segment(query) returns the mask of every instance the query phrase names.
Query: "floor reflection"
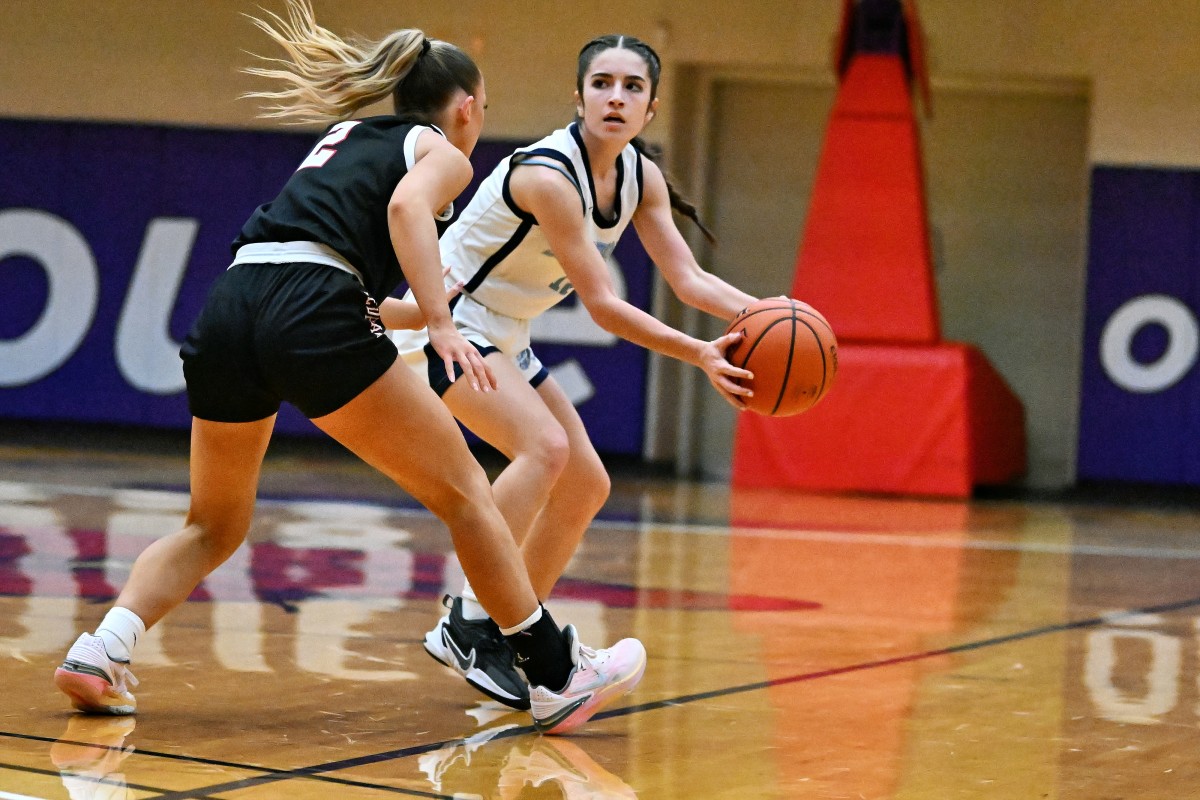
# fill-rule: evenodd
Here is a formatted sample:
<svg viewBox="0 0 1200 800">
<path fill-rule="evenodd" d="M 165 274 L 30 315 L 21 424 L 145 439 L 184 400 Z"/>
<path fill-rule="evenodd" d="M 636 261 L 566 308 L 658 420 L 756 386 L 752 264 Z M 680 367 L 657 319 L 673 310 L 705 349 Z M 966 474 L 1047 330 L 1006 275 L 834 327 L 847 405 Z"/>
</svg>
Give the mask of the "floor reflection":
<svg viewBox="0 0 1200 800">
<path fill-rule="evenodd" d="M 133 800 L 135 794 L 127 785 L 121 764 L 135 751 L 134 746 L 125 742 L 137 725 L 134 717 L 95 717 L 73 714 L 62 737 L 51 745 L 49 753 L 51 761 L 59 772 L 63 786 L 72 800 Z"/>
<path fill-rule="evenodd" d="M 575 623 L 587 641 L 610 642 L 631 634 L 646 642 L 651 664 L 637 692 L 580 736 L 558 739 L 533 735 L 527 716 L 490 703 L 428 658 L 419 643 L 462 576 L 441 523 L 409 504 L 306 496 L 309 487 L 352 486 L 357 473 L 322 485 L 319 466 L 294 464 L 295 487 L 272 475 L 273 497 L 260 503 L 250 540 L 144 641 L 138 651 L 139 711 L 135 752 L 132 720 L 75 716 L 54 692 L 48 676 L 77 633 L 97 621 L 146 543 L 179 524 L 187 494 L 126 483 L 71 485 L 67 469 L 52 484 L 9 479 L 25 470 L 0 450 L 0 648 L 8 687 L 28 703 L 1 716 L 0 789 L 38 798 L 124 798 L 213 789 L 211 796 L 363 799 L 397 795 L 448 798 L 869 798 L 873 800 L 993 800 L 1191 797 L 1200 781 L 1200 515 L 1193 509 L 1118 508 L 1010 502 L 926 501 L 739 491 L 659 480 L 618 485 L 610 511 L 591 530 L 550 605 L 555 618 Z"/>
<path fill-rule="evenodd" d="M 528 727 L 510 723 L 490 727 L 460 741 L 418 757 L 419 770 L 426 775 L 432 791 L 456 797 L 483 797 L 504 800 L 552 796 L 570 800 L 627 800 L 639 796 L 626 782 L 599 764 L 579 745 L 562 737 L 528 736 Z"/>
</svg>

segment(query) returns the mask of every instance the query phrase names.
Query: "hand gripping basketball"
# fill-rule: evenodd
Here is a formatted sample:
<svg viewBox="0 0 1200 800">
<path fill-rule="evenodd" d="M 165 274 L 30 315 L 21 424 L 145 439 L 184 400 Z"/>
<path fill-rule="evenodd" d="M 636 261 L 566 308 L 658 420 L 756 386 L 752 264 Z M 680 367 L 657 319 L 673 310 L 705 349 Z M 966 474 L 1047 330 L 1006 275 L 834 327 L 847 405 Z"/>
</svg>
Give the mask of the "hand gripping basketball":
<svg viewBox="0 0 1200 800">
<path fill-rule="evenodd" d="M 754 396 L 741 398 L 748 409 L 769 416 L 788 416 L 803 412 L 814 406 L 828 391 L 836 375 L 838 366 L 836 337 L 827 320 L 811 305 L 785 297 L 774 297 L 756 301 L 738 314 L 726 329 L 726 333 L 742 331 L 745 335 L 729 347 L 725 357 L 732 364 L 750 371 L 755 376 L 750 383 Z"/>
</svg>

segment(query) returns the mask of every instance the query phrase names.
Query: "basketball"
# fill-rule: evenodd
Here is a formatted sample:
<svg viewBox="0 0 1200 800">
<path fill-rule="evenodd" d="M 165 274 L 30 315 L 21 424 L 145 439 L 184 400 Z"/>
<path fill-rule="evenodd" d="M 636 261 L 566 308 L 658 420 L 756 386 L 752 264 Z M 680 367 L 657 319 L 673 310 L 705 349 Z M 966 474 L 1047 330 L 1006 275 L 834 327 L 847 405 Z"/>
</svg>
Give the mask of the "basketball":
<svg viewBox="0 0 1200 800">
<path fill-rule="evenodd" d="M 748 409 L 763 415 L 780 417 L 798 414 L 814 406 L 829 391 L 837 372 L 837 345 L 834 333 L 827 320 L 812 306 L 789 298 L 775 297 L 760 300 L 743 309 L 726 329 L 726 334 L 744 330 L 744 337 L 728 348 L 726 358 L 732 365 L 749 370 L 754 376 L 748 385 L 754 392 L 753 397 L 741 398 Z"/>
</svg>

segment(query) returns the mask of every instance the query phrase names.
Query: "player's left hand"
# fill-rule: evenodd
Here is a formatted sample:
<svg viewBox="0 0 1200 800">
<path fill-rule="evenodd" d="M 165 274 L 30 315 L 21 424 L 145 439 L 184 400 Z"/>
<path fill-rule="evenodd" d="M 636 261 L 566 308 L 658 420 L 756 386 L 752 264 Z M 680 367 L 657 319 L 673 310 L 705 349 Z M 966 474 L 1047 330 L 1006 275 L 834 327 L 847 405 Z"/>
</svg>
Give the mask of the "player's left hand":
<svg viewBox="0 0 1200 800">
<path fill-rule="evenodd" d="M 717 339 L 707 343 L 701 355 L 699 365 L 704 371 L 710 382 L 718 392 L 730 405 L 739 410 L 744 410 L 745 406 L 740 398 L 753 396 L 753 391 L 744 383 L 753 379 L 753 375 L 750 371 L 734 366 L 725 358 L 726 350 L 744 336 L 744 332 L 740 330 L 722 336 Z"/>
</svg>

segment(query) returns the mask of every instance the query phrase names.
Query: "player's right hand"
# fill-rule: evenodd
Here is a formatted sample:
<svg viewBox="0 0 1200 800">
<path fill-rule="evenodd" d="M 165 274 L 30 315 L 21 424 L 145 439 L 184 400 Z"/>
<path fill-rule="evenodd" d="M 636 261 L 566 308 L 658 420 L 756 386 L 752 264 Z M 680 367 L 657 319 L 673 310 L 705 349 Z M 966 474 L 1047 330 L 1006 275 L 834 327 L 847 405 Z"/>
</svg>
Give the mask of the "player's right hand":
<svg viewBox="0 0 1200 800">
<path fill-rule="evenodd" d="M 477 348 L 463 337 L 451 322 L 447 325 L 428 328 L 431 346 L 443 360 L 446 373 L 452 383 L 455 379 L 455 363 L 463 370 L 463 376 L 474 390 L 491 391 L 498 386 L 494 375 Z"/>
</svg>

